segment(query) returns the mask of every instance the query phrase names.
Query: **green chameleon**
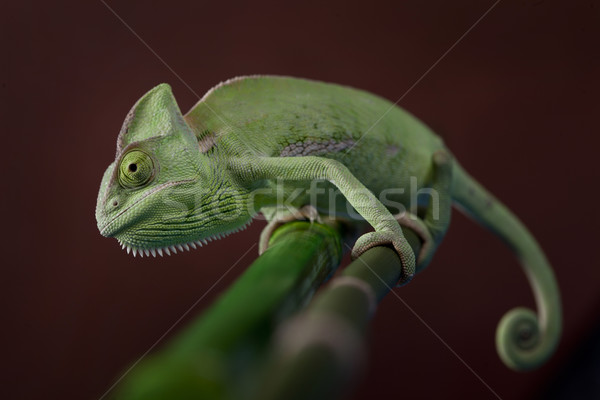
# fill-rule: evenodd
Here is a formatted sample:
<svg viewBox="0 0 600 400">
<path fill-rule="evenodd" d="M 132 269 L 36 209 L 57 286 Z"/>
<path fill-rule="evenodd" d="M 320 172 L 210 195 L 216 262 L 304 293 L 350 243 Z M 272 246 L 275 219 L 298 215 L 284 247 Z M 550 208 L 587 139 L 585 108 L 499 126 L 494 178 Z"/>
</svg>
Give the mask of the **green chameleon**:
<svg viewBox="0 0 600 400">
<path fill-rule="evenodd" d="M 366 92 L 344 86 L 287 77 L 251 76 L 231 79 L 212 89 L 183 117 L 168 84 L 161 84 L 144 95 L 129 112 L 118 136 L 116 158 L 104 173 L 97 201 L 96 216 L 99 230 L 105 237 L 115 237 L 128 253 L 157 256 L 190 249 L 244 228 L 261 212 L 270 222 L 261 236 L 260 251 L 265 251 L 271 233 L 276 225 L 295 218 L 319 219 L 321 215 L 356 221 L 357 226 L 371 225 L 374 230 L 358 237 L 351 255 L 357 257 L 371 247 L 386 245 L 394 248 L 403 263 L 402 285 L 427 265 L 449 226 L 452 203 L 502 238 L 519 257 L 535 294 L 538 314 L 526 308 L 514 308 L 501 319 L 495 340 L 501 359 L 512 369 L 525 370 L 539 366 L 552 354 L 559 340 L 561 328 L 560 296 L 551 268 L 536 241 L 512 213 L 465 172 L 438 137 L 413 116 L 386 100 Z M 422 250 L 415 256 L 403 235 L 401 225 L 412 229 L 422 239 Z"/>
</svg>

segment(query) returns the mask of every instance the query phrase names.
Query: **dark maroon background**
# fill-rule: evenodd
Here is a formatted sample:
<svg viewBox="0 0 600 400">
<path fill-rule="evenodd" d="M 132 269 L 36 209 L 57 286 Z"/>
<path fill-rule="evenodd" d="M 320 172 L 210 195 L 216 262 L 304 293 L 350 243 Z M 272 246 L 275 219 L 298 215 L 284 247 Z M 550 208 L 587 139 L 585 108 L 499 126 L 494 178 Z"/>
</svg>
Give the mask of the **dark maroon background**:
<svg viewBox="0 0 600 400">
<path fill-rule="evenodd" d="M 94 208 L 101 175 L 114 156 L 116 136 L 127 110 L 144 92 L 160 82 L 170 82 L 184 112 L 196 102 L 196 96 L 99 1 L 61 3 L 15 2 L 3 5 L 2 40 L 3 235 L 2 304 L 6 306 L 3 321 L 3 398 L 100 398 L 124 368 L 141 355 L 256 241 L 263 223 L 256 223 L 248 231 L 189 254 L 159 259 L 135 259 L 122 252 L 115 241 L 102 238 L 95 227 Z M 596 260 L 599 214 L 597 184 L 600 22 L 598 1 L 501 1 L 400 103 L 435 129 L 467 168 L 523 219 L 544 247 L 556 271 L 564 301 L 564 337 L 557 355 L 536 373 L 518 374 L 504 368 L 494 350 L 494 330 L 501 315 L 515 305 L 533 305 L 531 292 L 513 256 L 501 242 L 456 212 L 453 224 L 432 265 L 411 284 L 395 292 L 503 399 L 529 399 L 551 382 L 600 315 L 600 270 Z M 246 74 L 282 74 L 342 83 L 369 90 L 394 101 L 404 94 L 491 5 L 492 1 L 368 1 L 359 7 L 345 2 L 286 5 L 277 0 L 268 3 L 200 2 L 111 2 L 111 6 L 199 96 L 223 79 Z M 351 398 L 494 398 L 493 394 L 392 294 L 382 302 L 370 332 L 370 369 Z M 194 308 L 191 317 L 205 309 L 257 255 L 253 250 Z"/>
</svg>

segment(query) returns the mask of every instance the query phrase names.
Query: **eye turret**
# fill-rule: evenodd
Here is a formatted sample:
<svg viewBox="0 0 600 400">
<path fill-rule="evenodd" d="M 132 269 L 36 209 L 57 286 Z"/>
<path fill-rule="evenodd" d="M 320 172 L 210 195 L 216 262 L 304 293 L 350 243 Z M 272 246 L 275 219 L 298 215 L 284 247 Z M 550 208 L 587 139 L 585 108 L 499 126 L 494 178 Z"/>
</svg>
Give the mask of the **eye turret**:
<svg viewBox="0 0 600 400">
<path fill-rule="evenodd" d="M 138 149 L 134 149 L 127 152 L 122 158 L 119 166 L 118 177 L 119 182 L 123 187 L 132 189 L 141 187 L 149 183 L 154 178 L 156 171 L 155 163 L 152 157 L 147 153 Z"/>
</svg>

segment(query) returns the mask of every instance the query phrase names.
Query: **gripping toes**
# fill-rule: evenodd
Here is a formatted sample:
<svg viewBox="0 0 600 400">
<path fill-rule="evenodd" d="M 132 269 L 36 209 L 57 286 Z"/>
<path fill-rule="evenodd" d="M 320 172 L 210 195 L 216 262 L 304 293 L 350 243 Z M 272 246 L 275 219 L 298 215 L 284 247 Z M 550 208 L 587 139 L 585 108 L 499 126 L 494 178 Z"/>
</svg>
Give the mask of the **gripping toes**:
<svg viewBox="0 0 600 400">
<path fill-rule="evenodd" d="M 400 214 L 394 215 L 394 216 L 400 225 L 410 229 L 417 234 L 421 241 L 421 249 L 416 259 L 416 264 L 419 271 L 424 268 L 432 257 L 433 253 L 435 250 L 435 245 L 431 234 L 425 223 L 417 216 L 409 212 L 405 212 Z"/>
<path fill-rule="evenodd" d="M 402 276 L 398 284 L 400 286 L 409 282 L 415 274 L 415 255 L 407 241 L 402 235 L 392 231 L 376 231 L 367 233 L 358 238 L 352 250 L 352 259 L 357 258 L 369 249 L 378 246 L 392 246 L 400 258 L 402 265 Z"/>
<path fill-rule="evenodd" d="M 272 235 L 275 230 L 286 223 L 297 220 L 308 220 L 312 222 L 315 221 L 320 222 L 320 217 L 316 208 L 310 205 L 306 205 L 298 209 L 287 209 L 283 211 L 279 210 L 271 210 L 273 215 L 270 215 L 268 224 L 261 233 L 259 243 L 259 254 L 262 254 L 268 247 L 269 242 Z"/>
</svg>

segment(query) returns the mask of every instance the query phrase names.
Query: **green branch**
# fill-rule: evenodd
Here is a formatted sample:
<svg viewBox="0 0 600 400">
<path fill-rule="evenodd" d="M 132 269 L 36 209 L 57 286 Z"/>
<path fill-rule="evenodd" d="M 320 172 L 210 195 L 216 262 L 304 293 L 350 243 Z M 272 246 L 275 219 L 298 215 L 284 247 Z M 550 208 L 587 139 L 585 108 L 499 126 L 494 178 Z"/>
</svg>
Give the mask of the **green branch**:
<svg viewBox="0 0 600 400">
<path fill-rule="evenodd" d="M 254 398 L 259 399 L 328 398 L 340 392 L 361 364 L 364 331 L 370 316 L 369 302 L 363 291 L 342 285 L 332 288 L 328 284 L 311 303 L 314 292 L 335 272 L 342 255 L 340 231 L 326 225 L 298 221 L 285 224 L 273 234 L 269 250 L 259 257 L 215 303 L 161 351 L 143 360 L 120 385 L 115 397 L 121 399 L 233 399 Z M 370 250 L 344 270 L 342 276 L 351 276 L 371 287 L 377 303 L 400 278 L 401 266 L 398 257 L 391 249 L 381 247 Z M 328 333 L 340 344 L 337 352 L 323 347 L 318 340 L 311 344 L 310 340 L 300 347 L 290 350 L 290 330 L 284 328 L 294 321 L 300 321 L 295 327 L 308 331 L 323 324 L 346 329 Z M 417 251 L 419 240 L 410 232 L 404 232 Z M 340 357 L 339 349 L 349 356 Z"/>
<path fill-rule="evenodd" d="M 349 265 L 339 276 L 334 279 L 320 292 L 306 309 L 280 327 L 276 343 L 272 346 L 270 361 L 265 369 L 258 389 L 252 398 L 257 400 L 334 399 L 352 387 L 353 378 L 363 365 L 365 352 L 364 333 L 375 306 L 399 281 L 402 271 L 400 260 L 394 251 L 386 247 L 377 247 L 369 250 Z M 420 248 L 420 241 L 412 231 L 404 230 L 405 236 L 417 255 Z"/>
<path fill-rule="evenodd" d="M 159 353 L 142 361 L 131 373 L 119 388 L 116 399 L 228 399 L 239 398 L 245 389 L 241 382 L 252 384 L 251 374 L 262 361 L 262 355 L 273 330 L 281 321 L 307 304 L 318 287 L 335 271 L 341 260 L 342 252 L 340 236 L 336 230 L 326 225 L 304 222 L 293 222 L 280 227 L 273 236 L 269 250 L 259 257 L 216 302 L 213 306 L 187 328 Z"/>
</svg>

